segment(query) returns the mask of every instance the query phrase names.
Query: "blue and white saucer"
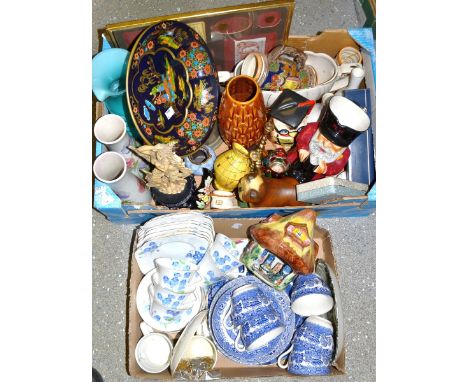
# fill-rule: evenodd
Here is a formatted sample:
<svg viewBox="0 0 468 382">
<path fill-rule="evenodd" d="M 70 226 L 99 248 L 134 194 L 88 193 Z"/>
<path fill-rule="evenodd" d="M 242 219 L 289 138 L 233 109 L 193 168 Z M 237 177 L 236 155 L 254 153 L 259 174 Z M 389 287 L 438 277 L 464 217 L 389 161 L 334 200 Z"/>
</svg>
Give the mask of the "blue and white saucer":
<svg viewBox="0 0 468 382">
<path fill-rule="evenodd" d="M 186 310 L 186 314 L 181 315 L 176 318 L 157 314 L 153 317 L 150 312 L 151 301 L 148 292 L 148 287 L 152 282 L 151 277 L 154 272 L 156 272 L 156 269 L 154 269 L 144 276 L 138 287 L 136 297 L 136 304 L 137 310 L 144 322 L 157 331 L 164 332 L 177 332 L 183 329 L 200 310 L 205 308 L 205 296 L 203 291 L 200 287 L 196 287 L 195 292 L 195 304 L 188 310 Z"/>
<path fill-rule="evenodd" d="M 267 285 L 254 276 L 247 276 L 235 279 L 224 285 L 216 294 L 211 302 L 208 319 L 212 336 L 220 352 L 228 358 L 238 363 L 248 365 L 262 365 L 275 364 L 279 355 L 283 353 L 290 345 L 295 329 L 295 319 L 294 314 L 290 308 L 290 301 L 288 296 L 283 292 L 277 291 Z M 273 308 L 279 313 L 285 325 L 285 329 L 281 335 L 277 337 L 267 345 L 256 350 L 250 351 L 239 351 L 235 349 L 234 342 L 238 332 L 234 329 L 228 329 L 222 323 L 222 319 L 226 314 L 231 304 L 231 295 L 234 290 L 246 284 L 256 284 L 260 289 L 272 303 Z"/>
</svg>

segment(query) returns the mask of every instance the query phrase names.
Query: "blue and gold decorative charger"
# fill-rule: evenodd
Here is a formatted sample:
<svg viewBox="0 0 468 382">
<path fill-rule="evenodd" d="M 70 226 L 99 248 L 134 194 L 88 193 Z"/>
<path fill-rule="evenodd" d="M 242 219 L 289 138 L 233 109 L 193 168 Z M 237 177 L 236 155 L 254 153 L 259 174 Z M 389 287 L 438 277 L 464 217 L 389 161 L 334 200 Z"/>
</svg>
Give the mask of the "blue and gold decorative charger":
<svg viewBox="0 0 468 382">
<path fill-rule="evenodd" d="M 216 117 L 219 94 L 217 75 L 214 62 L 205 43 L 199 34 L 185 24 L 174 21 L 164 21 L 148 27 L 137 39 L 131 52 L 127 72 L 127 100 L 135 124 L 144 141 L 148 144 L 167 143 L 173 140 L 177 140 L 176 152 L 180 157 L 195 152 L 208 139 Z"/>
</svg>

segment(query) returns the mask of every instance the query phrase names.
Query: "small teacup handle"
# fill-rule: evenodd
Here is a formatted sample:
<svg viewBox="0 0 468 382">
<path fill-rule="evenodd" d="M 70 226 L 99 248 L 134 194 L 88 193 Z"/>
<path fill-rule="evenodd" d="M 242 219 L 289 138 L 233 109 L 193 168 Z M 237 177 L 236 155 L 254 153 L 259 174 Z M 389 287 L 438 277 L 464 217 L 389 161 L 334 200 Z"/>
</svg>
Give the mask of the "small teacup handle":
<svg viewBox="0 0 468 382">
<path fill-rule="evenodd" d="M 239 326 L 239 330 L 234 343 L 235 349 L 241 352 L 245 351 L 246 350 L 244 345 L 240 343 L 241 337 L 241 332 L 242 330 Z"/>
<path fill-rule="evenodd" d="M 227 324 L 227 320 L 231 313 L 232 309 L 232 304 L 230 304 L 228 310 L 222 320 L 222 323 L 224 327 L 228 329 L 232 329 L 233 327 L 233 325 L 229 325 Z"/>
<path fill-rule="evenodd" d="M 285 357 L 292 351 L 293 347 L 293 345 L 291 345 L 290 348 L 283 353 L 279 356 L 278 355 L 277 364 L 279 368 L 285 369 L 287 368 L 289 364 L 288 362 L 288 358 Z M 285 362 L 283 364 L 280 360 L 284 358 L 285 358 Z"/>
</svg>

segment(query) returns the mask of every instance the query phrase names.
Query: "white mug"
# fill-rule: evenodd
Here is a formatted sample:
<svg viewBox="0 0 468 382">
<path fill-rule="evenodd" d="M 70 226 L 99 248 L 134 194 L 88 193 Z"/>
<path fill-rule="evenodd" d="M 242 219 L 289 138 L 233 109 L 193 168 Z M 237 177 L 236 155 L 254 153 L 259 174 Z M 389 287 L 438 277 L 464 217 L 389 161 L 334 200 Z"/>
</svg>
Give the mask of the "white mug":
<svg viewBox="0 0 468 382">
<path fill-rule="evenodd" d="M 150 191 L 145 185 L 143 181 L 128 171 L 126 160 L 120 153 L 109 151 L 98 156 L 95 161 L 93 167 L 93 171 L 96 178 L 100 181 L 108 185 L 116 194 L 121 200 L 139 203 L 149 203 L 152 199 Z"/>
</svg>

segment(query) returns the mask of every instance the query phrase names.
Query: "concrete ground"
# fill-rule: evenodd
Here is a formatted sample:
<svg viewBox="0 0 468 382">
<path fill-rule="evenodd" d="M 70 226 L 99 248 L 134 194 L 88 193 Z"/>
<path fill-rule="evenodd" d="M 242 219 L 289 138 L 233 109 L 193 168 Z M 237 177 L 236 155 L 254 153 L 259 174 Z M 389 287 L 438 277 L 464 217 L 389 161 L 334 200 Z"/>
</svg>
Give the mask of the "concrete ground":
<svg viewBox="0 0 468 382">
<path fill-rule="evenodd" d="M 375 214 L 365 218 L 327 219 L 318 219 L 317 225 L 330 231 L 342 291 L 346 338 L 346 374 L 338 377 L 309 377 L 300 380 L 326 381 L 328 382 L 350 380 L 369 382 L 375 380 L 375 343 L 375 282 L 376 278 L 375 265 Z M 111 224 L 99 212 L 93 211 L 93 355 L 92 364 L 102 375 L 105 382 L 135 381 L 139 380 L 127 375 L 125 367 L 126 288 L 131 236 L 136 227 Z M 183 1 L 179 0 L 156 1 L 142 0 L 128 0 L 124 2 L 116 0 L 93 0 L 93 36 L 96 36 L 96 30 L 110 23 L 162 15 L 243 3 L 251 3 L 256 1 L 228 0 Z M 363 25 L 361 11 L 352 0 L 296 0 L 296 4 L 290 33 L 298 35 L 312 35 L 327 28 L 345 28 Z M 93 54 L 97 52 L 97 38 L 93 37 Z M 278 382 L 284 378 L 268 379 Z M 255 378 L 248 381 L 260 380 Z"/>
</svg>

